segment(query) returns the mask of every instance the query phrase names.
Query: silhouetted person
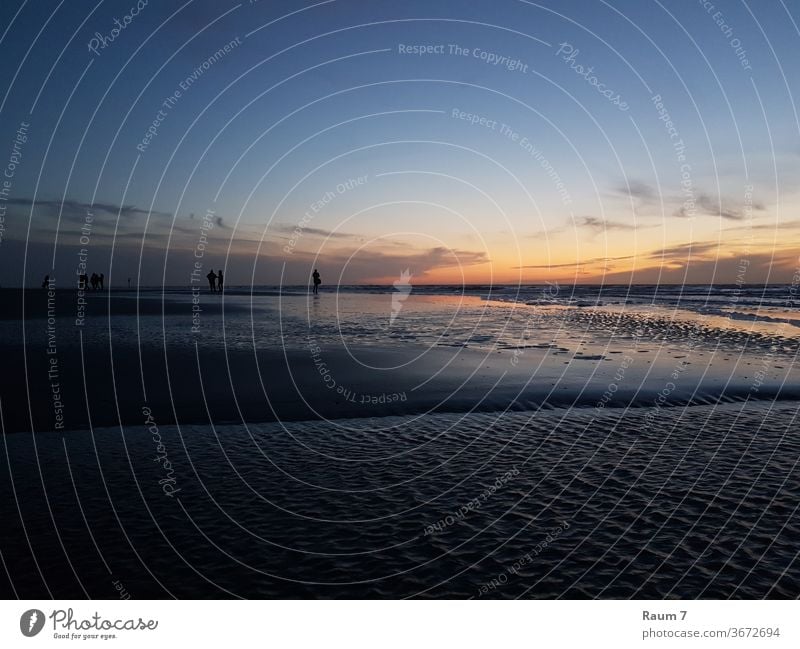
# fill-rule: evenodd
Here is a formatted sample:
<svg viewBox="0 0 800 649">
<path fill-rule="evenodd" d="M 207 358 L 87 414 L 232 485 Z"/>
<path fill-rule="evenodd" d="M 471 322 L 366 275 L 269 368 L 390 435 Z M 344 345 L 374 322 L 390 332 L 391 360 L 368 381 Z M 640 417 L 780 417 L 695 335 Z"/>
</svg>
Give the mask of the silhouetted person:
<svg viewBox="0 0 800 649">
<path fill-rule="evenodd" d="M 49 281 L 50 283 L 49 275 L 46 275 L 44 278 L 42 285 L 42 288 L 45 289 L 49 288 Z"/>
<path fill-rule="evenodd" d="M 92 273 L 90 281 L 92 289 L 97 290 L 99 278 L 97 274 L 96 273 Z"/>
<path fill-rule="evenodd" d="M 208 274 L 207 273 L 207 278 L 209 282 L 211 292 L 215 292 L 215 283 L 217 276 L 214 272 L 212 268 Z"/>
<path fill-rule="evenodd" d="M 217 275 L 217 287 L 220 292 L 224 291 L 223 290 L 223 273 L 222 269 L 220 269 Z"/>
<path fill-rule="evenodd" d="M 131 287 L 131 279 L 130 276 L 127 280 L 128 286 L 129 291 Z"/>
<path fill-rule="evenodd" d="M 80 290 L 86 290 L 86 289 L 88 285 L 88 275 L 84 274 L 80 274 L 82 275 L 79 275 L 79 279 L 78 286 Z"/>
<path fill-rule="evenodd" d="M 313 281 L 313 294 L 318 294 L 318 288 L 321 283 L 320 275 L 317 269 L 315 269 L 312 275 Z"/>
<path fill-rule="evenodd" d="M 101 273 L 98 278 L 98 282 L 100 290 L 104 290 L 104 275 L 105 274 Z"/>
</svg>

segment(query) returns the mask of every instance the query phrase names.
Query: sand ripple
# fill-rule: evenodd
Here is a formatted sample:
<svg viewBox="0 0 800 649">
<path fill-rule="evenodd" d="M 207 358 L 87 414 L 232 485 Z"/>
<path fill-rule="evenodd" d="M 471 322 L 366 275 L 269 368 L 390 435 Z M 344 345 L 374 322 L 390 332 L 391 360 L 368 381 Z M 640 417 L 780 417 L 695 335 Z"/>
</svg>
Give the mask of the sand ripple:
<svg viewBox="0 0 800 649">
<path fill-rule="evenodd" d="M 796 540 L 800 531 L 800 481 L 796 402 L 665 408 L 651 426 L 644 425 L 648 409 L 583 410 L 343 420 L 339 422 L 160 430 L 179 493 L 167 498 L 159 482 L 166 475 L 145 428 L 40 436 L 14 435 L 4 438 L 25 527 L 16 509 L 5 459 L 2 463 L 3 556 L 14 578 L 3 594 L 30 597 L 116 597 L 111 581 L 118 578 L 133 597 L 540 597 L 797 597 L 800 593 Z"/>
</svg>

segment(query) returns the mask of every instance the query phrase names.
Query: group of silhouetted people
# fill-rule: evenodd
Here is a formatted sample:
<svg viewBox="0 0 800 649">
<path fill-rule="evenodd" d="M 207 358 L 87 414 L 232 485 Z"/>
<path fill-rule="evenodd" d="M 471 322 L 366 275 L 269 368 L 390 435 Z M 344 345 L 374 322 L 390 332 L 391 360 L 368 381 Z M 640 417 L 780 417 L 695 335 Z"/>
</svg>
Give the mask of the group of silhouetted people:
<svg viewBox="0 0 800 649">
<path fill-rule="evenodd" d="M 86 274 L 79 275 L 79 289 L 84 290 L 91 286 L 92 290 L 104 290 L 104 274 L 92 273 L 91 278 Z M 211 292 L 222 292 L 224 285 L 224 276 L 221 268 L 216 274 L 212 268 L 207 276 Z M 312 274 L 313 294 L 318 294 L 321 278 L 319 271 L 315 268 Z M 50 275 L 45 275 L 42 285 L 43 290 L 50 287 Z M 130 277 L 127 282 L 130 289 Z"/>
<path fill-rule="evenodd" d="M 209 273 L 206 275 L 211 292 L 222 292 L 224 285 L 224 277 L 222 268 L 216 274 L 212 268 Z M 313 294 L 318 294 L 321 283 L 321 277 L 318 270 L 315 268 L 312 274 Z"/>
<path fill-rule="evenodd" d="M 84 290 L 91 286 L 92 290 L 104 290 L 104 274 L 92 273 L 91 278 L 86 274 L 79 275 L 79 289 Z"/>
<path fill-rule="evenodd" d="M 222 268 L 216 274 L 212 268 L 206 276 L 209 283 L 210 292 L 222 292 L 224 285 L 224 277 Z M 321 284 L 321 277 L 318 270 L 315 268 L 312 274 L 313 294 L 317 295 Z"/>
<path fill-rule="evenodd" d="M 209 283 L 210 292 L 222 292 L 224 287 L 224 279 L 223 270 L 220 268 L 216 274 L 212 268 L 206 276 Z M 313 294 L 317 295 L 321 284 L 321 277 L 318 270 L 315 268 L 312 274 Z"/>
<path fill-rule="evenodd" d="M 81 290 L 86 290 L 90 285 L 93 290 L 104 290 L 104 274 L 92 273 L 91 278 L 86 274 L 82 274 L 78 276 L 78 288 Z M 50 276 L 46 275 L 42 283 L 41 288 L 46 289 L 50 288 Z"/>
<path fill-rule="evenodd" d="M 215 274 L 212 268 L 211 270 L 206 276 L 209 282 L 211 292 L 223 292 L 223 286 L 224 278 L 222 268 Z"/>
</svg>

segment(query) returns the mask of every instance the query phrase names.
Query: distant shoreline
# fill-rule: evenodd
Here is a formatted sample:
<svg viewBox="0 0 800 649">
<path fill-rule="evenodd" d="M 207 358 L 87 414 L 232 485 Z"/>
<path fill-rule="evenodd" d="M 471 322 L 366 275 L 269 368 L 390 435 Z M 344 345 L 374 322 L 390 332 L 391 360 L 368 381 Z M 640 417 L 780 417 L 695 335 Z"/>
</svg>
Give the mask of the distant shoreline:
<svg viewBox="0 0 800 649">
<path fill-rule="evenodd" d="M 499 283 L 495 284 L 477 283 L 469 284 L 451 283 L 427 283 L 414 281 L 412 286 L 429 289 L 436 288 L 483 290 L 490 290 L 504 288 L 537 288 L 557 284 L 567 289 L 572 288 L 654 288 L 658 287 L 725 288 L 765 288 L 791 286 L 791 282 L 774 282 L 710 283 L 663 282 L 658 284 L 646 283 L 570 283 L 559 280 L 526 283 Z M 102 290 L 94 291 L 89 289 L 86 293 L 97 294 L 130 292 L 128 293 L 163 291 L 167 292 L 180 291 L 192 291 L 193 285 L 146 285 L 126 287 L 125 285 L 109 286 Z M 234 290 L 239 292 L 270 290 L 274 291 L 304 289 L 311 287 L 303 284 L 286 284 L 282 285 L 268 284 L 240 285 L 229 283 L 226 287 L 224 293 Z M 389 290 L 393 288 L 392 283 L 380 284 L 323 284 L 322 288 L 330 292 L 343 289 L 355 289 L 380 288 Z M 47 290 L 37 286 L 0 286 L 0 291 L 22 291 L 39 292 Z M 78 291 L 77 286 L 58 286 L 56 291 Z M 201 290 L 205 291 L 207 287 L 201 286 Z"/>
</svg>

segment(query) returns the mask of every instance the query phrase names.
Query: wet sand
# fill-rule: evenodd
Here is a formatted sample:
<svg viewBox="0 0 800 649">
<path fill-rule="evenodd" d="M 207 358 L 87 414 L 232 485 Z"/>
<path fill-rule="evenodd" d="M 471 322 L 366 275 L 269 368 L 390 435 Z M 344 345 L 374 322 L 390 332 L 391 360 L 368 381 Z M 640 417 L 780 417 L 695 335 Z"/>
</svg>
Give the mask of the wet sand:
<svg viewBox="0 0 800 649">
<path fill-rule="evenodd" d="M 134 598 L 276 597 L 339 598 L 455 597 L 460 598 L 795 598 L 800 592 L 800 564 L 797 557 L 800 443 L 796 435 L 798 403 L 760 403 L 664 409 L 651 420 L 652 408 L 435 415 L 257 425 L 168 427 L 156 422 L 155 433 L 143 427 L 4 437 L 4 450 L 11 462 L 0 465 L 0 491 L 4 528 L 0 547 L 13 580 L 0 573 L 0 596 L 118 599 L 115 580 Z"/>
<path fill-rule="evenodd" d="M 732 320 L 679 309 L 610 306 L 516 305 L 460 296 L 413 295 L 395 322 L 389 321 L 391 295 L 202 295 L 195 319 L 192 294 L 91 296 L 84 325 L 74 324 L 74 294 L 60 292 L 50 321 L 46 302 L 20 317 L 0 316 L 0 401 L 4 433 L 0 478 L 3 572 L 0 596 L 117 598 L 120 582 L 132 597 L 749 597 L 796 597 L 800 590 L 796 545 L 800 447 L 795 433 L 800 401 L 796 328 L 781 322 Z M 25 294 L 27 304 L 43 297 L 36 291 Z"/>
<path fill-rule="evenodd" d="M 323 308 L 299 295 L 281 298 L 260 296 L 256 307 L 248 296 L 202 296 L 202 333 L 190 336 L 192 295 L 109 296 L 91 295 L 91 314 L 80 328 L 68 314 L 47 321 L 46 312 L 0 323 L 2 424 L 5 432 L 65 430 L 141 424 L 145 406 L 165 424 L 191 424 L 293 421 L 446 412 L 529 410 L 544 407 L 618 407 L 675 406 L 746 400 L 800 399 L 800 374 L 794 366 L 798 340 L 742 331 L 737 322 L 730 330 L 633 314 L 624 318 L 615 311 L 532 309 L 521 313 L 475 300 L 466 305 L 426 297 L 398 331 L 369 330 L 369 317 L 360 313 L 376 301 L 358 295 L 349 306 L 345 298 L 325 297 L 335 310 L 315 313 L 311 326 L 303 321 L 304 310 Z M 61 313 L 75 301 L 74 293 L 58 294 Z M 43 291 L 27 291 L 26 303 L 41 301 Z M 448 319 L 454 313 L 448 333 L 437 322 Z M 484 319 L 480 335 L 468 324 Z"/>
</svg>

